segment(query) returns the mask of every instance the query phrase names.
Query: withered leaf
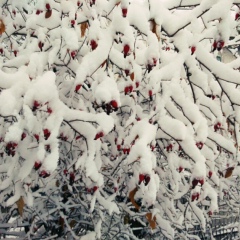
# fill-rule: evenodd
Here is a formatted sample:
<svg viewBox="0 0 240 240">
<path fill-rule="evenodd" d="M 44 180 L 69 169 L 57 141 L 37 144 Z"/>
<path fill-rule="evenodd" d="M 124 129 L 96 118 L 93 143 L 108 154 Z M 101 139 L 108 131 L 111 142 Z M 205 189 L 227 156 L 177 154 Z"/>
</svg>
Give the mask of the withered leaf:
<svg viewBox="0 0 240 240">
<path fill-rule="evenodd" d="M 134 79 L 134 73 L 133 71 L 130 75 L 131 80 L 133 81 Z"/>
<path fill-rule="evenodd" d="M 76 225 L 77 221 L 73 219 L 73 220 L 70 221 L 69 226 L 72 228 Z"/>
<path fill-rule="evenodd" d="M 84 37 L 85 35 L 86 29 L 88 28 L 88 24 L 89 23 L 85 22 L 81 24 L 80 23 L 81 33 L 81 37 Z"/>
<path fill-rule="evenodd" d="M 148 213 L 147 212 L 146 217 L 150 225 L 151 229 L 155 229 L 156 227 L 156 219 L 155 215 L 152 219 L 152 213 Z"/>
<path fill-rule="evenodd" d="M 229 167 L 226 171 L 224 178 L 225 176 L 225 178 L 229 178 L 232 174 L 234 169 L 234 167 Z"/>
<path fill-rule="evenodd" d="M 22 195 L 16 203 L 18 208 L 18 211 L 21 217 L 23 216 L 23 210 L 25 205 Z"/>
<path fill-rule="evenodd" d="M 153 19 L 151 20 L 152 26 L 152 31 L 157 37 L 159 42 L 160 38 L 160 37 L 157 31 L 157 25 L 155 21 L 155 19 Z"/>
<path fill-rule="evenodd" d="M 136 193 L 138 190 L 137 186 L 136 188 L 133 189 L 129 194 L 129 196 L 130 200 L 136 209 L 139 210 L 140 208 L 140 207 L 135 201 L 134 197 Z"/>
<path fill-rule="evenodd" d="M 5 25 L 3 21 L 3 20 L 0 19 L 0 35 L 4 33 L 5 31 Z"/>
<path fill-rule="evenodd" d="M 45 17 L 46 19 L 51 17 L 52 14 L 52 10 L 47 10 L 45 14 Z"/>
</svg>

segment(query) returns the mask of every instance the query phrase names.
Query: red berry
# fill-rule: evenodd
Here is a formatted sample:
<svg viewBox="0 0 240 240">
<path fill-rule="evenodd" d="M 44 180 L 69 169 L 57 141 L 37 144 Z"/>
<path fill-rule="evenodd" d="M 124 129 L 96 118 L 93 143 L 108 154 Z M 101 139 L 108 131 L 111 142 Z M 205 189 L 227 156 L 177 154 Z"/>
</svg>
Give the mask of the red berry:
<svg viewBox="0 0 240 240">
<path fill-rule="evenodd" d="M 48 106 L 47 111 L 50 115 L 52 113 L 52 109 L 49 107 Z"/>
<path fill-rule="evenodd" d="M 127 10 L 128 12 L 127 8 L 122 8 L 122 16 L 125 17 L 127 16 Z"/>
<path fill-rule="evenodd" d="M 16 15 L 16 11 L 14 10 L 12 10 L 12 12 L 14 15 L 15 17 Z"/>
<path fill-rule="evenodd" d="M 93 189 L 92 187 L 93 193 L 97 191 L 98 190 L 98 186 L 94 186 Z"/>
<path fill-rule="evenodd" d="M 153 63 L 155 67 L 157 64 L 157 59 L 155 58 L 153 58 Z"/>
<path fill-rule="evenodd" d="M 135 83 L 136 87 L 137 88 L 138 88 L 140 84 L 141 83 L 137 82 Z"/>
<path fill-rule="evenodd" d="M 77 6 L 80 6 L 80 1 L 78 1 L 77 4 Z"/>
<path fill-rule="evenodd" d="M 211 212 L 210 210 L 208 213 L 209 216 L 212 216 L 213 214 L 212 210 Z"/>
<path fill-rule="evenodd" d="M 80 84 L 76 85 L 75 90 L 75 92 L 78 92 L 81 88 L 81 86 L 83 85 Z"/>
<path fill-rule="evenodd" d="M 131 84 L 129 87 L 129 91 L 130 93 L 133 92 L 133 86 Z"/>
<path fill-rule="evenodd" d="M 48 129 L 44 129 L 43 131 L 45 140 L 46 140 L 50 137 L 51 133 Z"/>
<path fill-rule="evenodd" d="M 203 178 L 199 180 L 199 182 L 201 185 L 201 187 L 204 183 L 204 179 Z"/>
<path fill-rule="evenodd" d="M 40 177 L 45 178 L 49 177 L 50 175 L 50 173 L 44 170 L 42 170 L 39 174 Z"/>
<path fill-rule="evenodd" d="M 95 140 L 96 140 L 104 136 L 104 133 L 102 132 L 98 132 L 100 133 L 97 133 L 94 139 Z"/>
<path fill-rule="evenodd" d="M 193 55 L 196 50 L 196 48 L 197 47 L 193 46 L 191 48 L 191 55 Z"/>
<path fill-rule="evenodd" d="M 166 149 L 167 149 L 168 152 L 172 151 L 173 145 L 171 144 L 169 144 Z"/>
<path fill-rule="evenodd" d="M 202 149 L 204 144 L 201 142 L 197 142 L 196 145 L 200 150 Z"/>
<path fill-rule="evenodd" d="M 239 16 L 240 16 L 239 13 L 236 13 L 235 18 L 235 20 L 238 20 Z"/>
<path fill-rule="evenodd" d="M 213 172 L 211 171 L 209 171 L 208 176 L 210 179 L 212 176 Z"/>
<path fill-rule="evenodd" d="M 124 71 L 126 76 L 128 76 L 130 71 L 128 70 L 130 69 L 125 69 Z"/>
<path fill-rule="evenodd" d="M 3 50 L 4 49 L 0 48 L 0 54 L 3 54 Z"/>
<path fill-rule="evenodd" d="M 34 99 L 33 108 L 32 110 L 34 111 L 40 107 L 41 106 L 39 102 L 35 100 Z"/>
<path fill-rule="evenodd" d="M 74 185 L 73 184 L 75 180 L 75 175 L 72 171 L 70 174 L 69 182 L 70 180 L 70 185 Z"/>
<path fill-rule="evenodd" d="M 178 170 L 179 170 L 179 173 L 183 171 L 183 167 L 181 165 Z"/>
<path fill-rule="evenodd" d="M 71 20 L 71 25 L 73 28 L 75 24 L 75 20 Z"/>
<path fill-rule="evenodd" d="M 151 179 L 149 175 L 145 175 L 144 178 L 144 182 L 145 186 L 147 186 Z"/>
<path fill-rule="evenodd" d="M 93 51 L 94 50 L 98 47 L 98 46 L 97 42 L 95 40 L 91 40 L 90 44 Z"/>
<path fill-rule="evenodd" d="M 111 103 L 112 107 L 114 108 L 118 108 L 118 104 L 116 100 L 112 100 Z"/>
<path fill-rule="evenodd" d="M 153 90 L 149 90 L 148 94 L 150 98 L 153 94 L 152 91 Z"/>
<path fill-rule="evenodd" d="M 127 44 L 125 45 L 124 46 L 123 50 L 124 56 L 125 59 L 128 54 L 130 50 L 130 46 Z"/>
<path fill-rule="evenodd" d="M 15 50 L 13 51 L 15 58 L 17 55 L 17 51 Z"/>
<path fill-rule="evenodd" d="M 118 191 L 118 187 L 114 187 L 114 192 L 117 192 Z"/>
<path fill-rule="evenodd" d="M 192 188 L 194 189 L 198 184 L 199 180 L 197 179 L 193 179 L 192 184 Z"/>
<path fill-rule="evenodd" d="M 77 52 L 76 51 L 72 51 L 71 54 L 72 59 L 76 59 L 75 58 L 77 54 Z"/>
<path fill-rule="evenodd" d="M 26 137 L 26 133 L 24 131 L 21 136 L 21 141 L 25 139 Z"/>
<path fill-rule="evenodd" d="M 51 9 L 49 8 L 51 8 L 49 3 L 46 4 L 46 9 L 49 10 Z"/>
<path fill-rule="evenodd" d="M 42 51 L 42 48 L 44 44 L 40 41 L 38 44 L 39 49 Z"/>
<path fill-rule="evenodd" d="M 39 142 L 39 135 L 38 134 L 34 134 L 35 139 Z"/>
<path fill-rule="evenodd" d="M 42 163 L 38 161 L 36 161 L 34 165 L 34 169 L 37 170 L 42 166 Z"/>
<path fill-rule="evenodd" d="M 129 87 L 127 85 L 124 89 L 125 95 L 129 92 Z"/>
<path fill-rule="evenodd" d="M 139 180 L 138 184 L 140 184 L 144 181 L 145 175 L 143 174 L 139 174 Z"/>
<path fill-rule="evenodd" d="M 38 15 L 42 12 L 39 10 L 40 9 L 36 10 L 36 15 Z"/>
<path fill-rule="evenodd" d="M 120 151 L 121 149 L 121 145 L 117 145 L 117 150 Z"/>
</svg>

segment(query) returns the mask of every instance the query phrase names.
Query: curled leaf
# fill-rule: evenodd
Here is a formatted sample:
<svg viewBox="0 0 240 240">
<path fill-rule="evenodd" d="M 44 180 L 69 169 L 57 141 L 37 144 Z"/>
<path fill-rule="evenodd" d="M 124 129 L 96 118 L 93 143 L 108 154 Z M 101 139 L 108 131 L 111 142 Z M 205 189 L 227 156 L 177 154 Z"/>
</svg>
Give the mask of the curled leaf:
<svg viewBox="0 0 240 240">
<path fill-rule="evenodd" d="M 131 80 L 133 81 L 134 79 L 134 73 L 133 71 L 130 75 Z"/>
<path fill-rule="evenodd" d="M 135 201 L 134 197 L 138 189 L 137 188 L 137 187 L 133 189 L 129 194 L 129 196 L 130 200 L 136 209 L 139 210 L 140 208 L 140 207 Z"/>
<path fill-rule="evenodd" d="M 147 212 L 146 217 L 150 225 L 151 229 L 155 229 L 156 227 L 156 217 L 154 217 L 156 216 L 152 217 L 152 213 L 148 213 Z"/>
</svg>

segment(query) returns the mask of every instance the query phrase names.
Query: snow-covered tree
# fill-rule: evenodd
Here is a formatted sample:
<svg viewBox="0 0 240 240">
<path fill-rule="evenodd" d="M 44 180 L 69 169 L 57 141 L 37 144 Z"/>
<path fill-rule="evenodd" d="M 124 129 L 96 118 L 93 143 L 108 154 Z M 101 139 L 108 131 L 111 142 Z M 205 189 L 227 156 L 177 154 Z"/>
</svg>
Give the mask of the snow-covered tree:
<svg viewBox="0 0 240 240">
<path fill-rule="evenodd" d="M 233 209 L 239 208 L 239 197 L 235 181 L 238 170 L 240 143 L 239 127 L 240 121 L 240 61 L 238 57 L 240 0 L 131 0 L 24 0 L 2 0 L 0 18 L 0 170 L 1 235 L 26 236 L 30 239 L 60 238 L 65 239 L 159 239 L 159 235 L 171 239 L 199 239 L 189 231 L 197 224 L 203 233 L 218 209 L 219 202 L 227 204 Z"/>
</svg>

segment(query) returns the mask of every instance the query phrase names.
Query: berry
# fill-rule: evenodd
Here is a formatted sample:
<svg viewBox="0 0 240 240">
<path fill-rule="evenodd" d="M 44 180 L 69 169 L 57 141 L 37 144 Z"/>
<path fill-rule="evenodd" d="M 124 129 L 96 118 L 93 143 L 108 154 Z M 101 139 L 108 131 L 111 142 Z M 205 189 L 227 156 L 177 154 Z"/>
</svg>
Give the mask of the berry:
<svg viewBox="0 0 240 240">
<path fill-rule="evenodd" d="M 104 133 L 102 132 L 98 132 L 100 133 L 97 133 L 94 139 L 95 140 L 96 140 L 104 136 Z"/>
<path fill-rule="evenodd" d="M 118 104 L 116 100 L 112 100 L 111 103 L 112 107 L 117 109 L 118 108 Z"/>
<path fill-rule="evenodd" d="M 52 109 L 49 107 L 48 106 L 47 111 L 50 115 L 52 113 Z"/>
<path fill-rule="evenodd" d="M 75 174 L 72 172 L 71 171 L 69 180 L 70 182 L 69 181 L 70 185 L 74 185 L 73 184 L 75 180 Z"/>
<path fill-rule="evenodd" d="M 0 48 L 0 54 L 3 54 L 3 50 L 4 49 Z"/>
<path fill-rule="evenodd" d="M 171 144 L 169 144 L 166 149 L 167 149 L 168 152 L 172 151 L 173 145 Z"/>
<path fill-rule="evenodd" d="M 196 145 L 200 150 L 202 149 L 204 144 L 201 142 L 197 142 Z"/>
<path fill-rule="evenodd" d="M 209 216 L 212 216 L 213 214 L 212 210 L 211 212 L 210 210 L 208 213 Z"/>
<path fill-rule="evenodd" d="M 15 50 L 13 51 L 15 58 L 17 55 L 17 51 Z"/>
<path fill-rule="evenodd" d="M 41 105 L 38 101 L 34 100 L 33 107 L 32 111 L 33 110 L 34 111 L 40 107 Z"/>
<path fill-rule="evenodd" d="M 39 49 L 42 51 L 42 48 L 44 44 L 40 41 L 38 44 Z"/>
<path fill-rule="evenodd" d="M 81 84 L 77 84 L 79 85 L 76 85 L 75 90 L 75 92 L 78 92 L 80 89 L 82 85 Z"/>
<path fill-rule="evenodd" d="M 21 136 L 21 141 L 23 141 L 26 137 L 26 133 L 24 131 Z"/>
<path fill-rule="evenodd" d="M 143 174 L 139 174 L 139 180 L 138 184 L 140 184 L 144 181 L 145 175 Z"/>
<path fill-rule="evenodd" d="M 191 55 L 193 55 L 195 53 L 196 49 L 195 45 L 194 47 L 193 45 L 191 48 Z"/>
<path fill-rule="evenodd" d="M 219 122 L 214 125 L 214 130 L 215 132 L 221 128 L 221 122 L 220 124 Z"/>
<path fill-rule="evenodd" d="M 97 42 L 95 40 L 91 40 L 90 44 L 93 51 L 94 50 L 98 47 L 98 46 Z"/>
<path fill-rule="evenodd" d="M 44 170 L 42 170 L 39 174 L 40 177 L 45 178 L 49 177 L 50 175 L 50 173 Z"/>
<path fill-rule="evenodd" d="M 129 91 L 129 87 L 127 85 L 124 89 L 125 96 Z"/>
<path fill-rule="evenodd" d="M 199 180 L 199 182 L 201 185 L 201 187 L 204 183 L 204 179 L 203 178 Z"/>
<path fill-rule="evenodd" d="M 71 20 L 71 27 L 74 27 L 75 23 L 75 20 Z"/>
<path fill-rule="evenodd" d="M 97 191 L 98 190 L 98 186 L 94 186 L 92 189 L 93 193 Z"/>
<path fill-rule="evenodd" d="M 119 143 L 117 146 L 117 150 L 120 151 L 121 149 L 121 145 Z"/>
<path fill-rule="evenodd" d="M 199 180 L 197 179 L 193 179 L 192 184 L 192 188 L 194 189 L 198 184 Z"/>
<path fill-rule="evenodd" d="M 34 164 L 34 169 L 37 170 L 42 166 L 42 163 L 38 161 L 37 160 Z"/>
<path fill-rule="evenodd" d="M 235 21 L 238 20 L 239 16 L 240 16 L 239 13 L 236 13 L 235 17 Z"/>
<path fill-rule="evenodd" d="M 49 10 L 51 9 L 49 8 L 51 8 L 49 3 L 46 4 L 46 9 Z"/>
<path fill-rule="evenodd" d="M 130 71 L 128 70 L 130 69 L 125 69 L 124 71 L 126 76 L 128 76 Z"/>
<path fill-rule="evenodd" d="M 211 171 L 209 171 L 208 176 L 210 179 L 212 176 L 213 172 Z"/>
<path fill-rule="evenodd" d="M 130 46 L 127 44 L 125 45 L 124 46 L 123 50 L 124 56 L 125 59 L 128 54 L 130 50 Z"/>
<path fill-rule="evenodd" d="M 127 10 L 128 12 L 127 8 L 122 8 L 122 16 L 125 18 L 127 15 Z"/>
<path fill-rule="evenodd" d="M 147 186 L 151 179 L 149 175 L 145 175 L 144 178 L 144 182 L 145 186 Z"/>
<path fill-rule="evenodd" d="M 183 167 L 181 165 L 178 170 L 179 170 L 179 173 L 183 171 Z"/>
<path fill-rule="evenodd" d="M 153 58 L 153 65 L 156 66 L 157 64 L 157 59 L 155 58 Z"/>
<path fill-rule="evenodd" d="M 78 1 L 77 4 L 77 6 L 80 6 L 80 1 Z"/>
<path fill-rule="evenodd" d="M 73 51 L 69 54 L 71 54 L 72 59 L 76 59 L 75 58 L 77 54 L 77 52 L 75 51 Z"/>
<path fill-rule="evenodd" d="M 137 82 L 135 83 L 136 87 L 137 88 L 138 88 L 140 84 L 141 83 Z"/>
<path fill-rule="evenodd" d="M 38 143 L 39 141 L 39 135 L 38 134 L 34 134 L 34 136 L 37 141 Z"/>
<path fill-rule="evenodd" d="M 51 133 L 48 129 L 44 129 L 43 131 L 45 140 L 46 140 L 50 137 Z"/>
<path fill-rule="evenodd" d="M 42 12 L 39 10 L 40 9 L 36 10 L 36 15 L 38 15 Z"/>
<path fill-rule="evenodd" d="M 217 48 L 217 41 L 216 40 L 214 41 L 212 47 L 213 45 L 213 51 L 212 49 L 213 53 Z"/>
</svg>

